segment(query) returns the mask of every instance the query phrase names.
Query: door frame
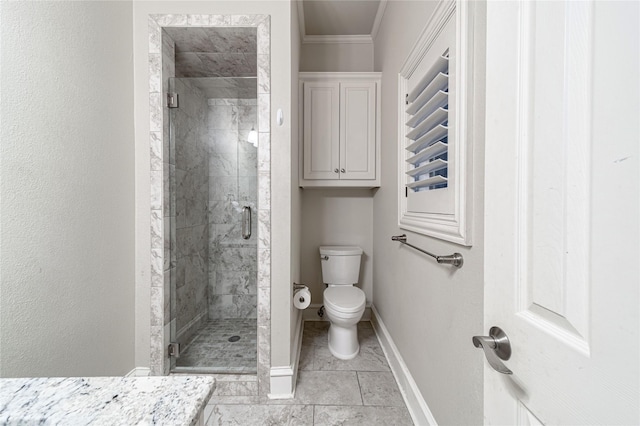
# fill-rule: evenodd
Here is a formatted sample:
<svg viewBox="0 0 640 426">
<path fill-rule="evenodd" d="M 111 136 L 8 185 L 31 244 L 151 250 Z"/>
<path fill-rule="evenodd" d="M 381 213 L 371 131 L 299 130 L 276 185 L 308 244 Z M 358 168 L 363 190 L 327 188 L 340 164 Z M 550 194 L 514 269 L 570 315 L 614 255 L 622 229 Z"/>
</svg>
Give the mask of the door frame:
<svg viewBox="0 0 640 426">
<path fill-rule="evenodd" d="M 149 116 L 151 207 L 149 214 L 151 236 L 150 301 L 151 332 L 150 339 L 150 369 L 152 375 L 169 375 L 170 361 L 167 350 L 172 323 L 168 320 L 167 301 L 171 278 L 171 258 L 169 250 L 171 239 L 171 227 L 163 207 L 171 201 L 167 197 L 170 174 L 170 166 L 163 154 L 168 140 L 164 128 L 169 119 L 162 89 L 162 28 L 175 26 L 180 27 L 255 27 L 257 31 L 257 46 L 258 62 L 257 66 L 258 112 L 257 129 L 259 137 L 258 154 L 258 206 L 257 325 L 258 386 L 260 395 L 267 395 L 269 391 L 270 351 L 271 235 L 270 139 L 271 81 L 270 69 L 271 57 L 270 15 L 261 14 L 249 15 L 195 15 L 153 14 L 148 17 L 149 53 Z"/>
</svg>

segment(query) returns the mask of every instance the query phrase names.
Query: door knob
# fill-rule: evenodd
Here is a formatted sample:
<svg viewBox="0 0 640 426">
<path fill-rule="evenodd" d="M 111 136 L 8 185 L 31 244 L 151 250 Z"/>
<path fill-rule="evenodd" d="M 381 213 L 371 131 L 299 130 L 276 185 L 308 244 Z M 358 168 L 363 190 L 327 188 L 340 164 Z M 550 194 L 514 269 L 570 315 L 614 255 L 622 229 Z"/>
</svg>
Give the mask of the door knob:
<svg viewBox="0 0 640 426">
<path fill-rule="evenodd" d="M 334 171 L 334 173 L 339 173 L 339 169 L 337 168 L 335 168 Z"/>
<path fill-rule="evenodd" d="M 503 374 L 513 374 L 511 370 L 506 367 L 500 360 L 509 360 L 511 353 L 511 348 L 509 340 L 506 334 L 498 327 L 493 326 L 489 332 L 489 336 L 473 336 L 472 341 L 475 347 L 482 348 L 489 364 L 497 371 Z"/>
<path fill-rule="evenodd" d="M 343 167 L 341 170 L 341 173 L 345 173 L 345 169 Z"/>
</svg>

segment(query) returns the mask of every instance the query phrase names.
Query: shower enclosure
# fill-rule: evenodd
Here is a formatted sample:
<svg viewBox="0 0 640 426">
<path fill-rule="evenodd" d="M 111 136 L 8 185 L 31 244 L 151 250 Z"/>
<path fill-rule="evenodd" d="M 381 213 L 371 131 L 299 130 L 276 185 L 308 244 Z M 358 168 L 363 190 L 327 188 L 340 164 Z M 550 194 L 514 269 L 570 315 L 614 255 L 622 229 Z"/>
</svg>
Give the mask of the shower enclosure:
<svg viewBox="0 0 640 426">
<path fill-rule="evenodd" d="M 257 123 L 256 28 L 167 28 L 163 38 L 163 57 L 175 57 L 175 77 L 168 79 L 168 121 L 169 157 L 173 166 L 170 171 L 169 197 L 170 249 L 172 266 L 169 306 L 172 348 L 181 347 L 178 356 L 171 357 L 171 370 L 175 372 L 226 373 L 256 373 L 257 363 L 257 148 L 258 144 Z"/>
</svg>

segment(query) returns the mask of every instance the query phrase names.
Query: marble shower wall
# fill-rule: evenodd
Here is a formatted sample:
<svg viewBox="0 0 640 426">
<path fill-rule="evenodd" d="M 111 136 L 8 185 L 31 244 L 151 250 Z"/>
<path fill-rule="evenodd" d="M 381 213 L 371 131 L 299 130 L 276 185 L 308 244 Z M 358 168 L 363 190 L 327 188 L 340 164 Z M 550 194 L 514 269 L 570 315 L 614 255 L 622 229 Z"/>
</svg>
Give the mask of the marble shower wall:
<svg viewBox="0 0 640 426">
<path fill-rule="evenodd" d="M 183 345 L 187 344 L 193 334 L 207 319 L 208 239 L 207 213 L 209 190 L 207 139 L 208 135 L 206 122 L 207 110 L 207 102 L 201 90 L 188 79 L 175 78 L 171 91 L 178 93 L 179 107 L 170 109 L 170 121 L 172 140 L 175 153 L 175 230 L 176 278 L 175 295 L 172 299 L 172 316 L 176 318 L 177 341 Z"/>
<path fill-rule="evenodd" d="M 255 77 L 257 73 L 257 27 L 194 27 L 187 30 L 181 27 L 169 27 L 164 30 L 176 41 L 176 76 L 181 77 Z"/>
<path fill-rule="evenodd" d="M 257 318 L 257 147 L 247 141 L 250 130 L 257 127 L 257 99 L 208 99 L 209 161 L 209 313 L 209 319 Z M 250 207 L 252 212 L 252 224 L 251 237 L 246 240 L 242 238 L 242 209 L 245 205 Z"/>
<path fill-rule="evenodd" d="M 175 43 L 155 22 L 149 21 L 150 39 L 149 62 L 150 108 L 150 146 L 151 168 L 151 232 L 152 276 L 150 292 L 151 304 L 151 353 L 150 366 L 153 375 L 169 374 L 171 362 L 175 363 L 175 359 L 170 359 L 165 349 L 176 329 L 175 308 L 175 297 L 171 297 L 172 289 L 175 289 L 176 271 L 176 240 L 175 151 L 169 139 L 169 111 L 162 98 L 169 90 L 169 79 L 175 76 Z"/>
</svg>

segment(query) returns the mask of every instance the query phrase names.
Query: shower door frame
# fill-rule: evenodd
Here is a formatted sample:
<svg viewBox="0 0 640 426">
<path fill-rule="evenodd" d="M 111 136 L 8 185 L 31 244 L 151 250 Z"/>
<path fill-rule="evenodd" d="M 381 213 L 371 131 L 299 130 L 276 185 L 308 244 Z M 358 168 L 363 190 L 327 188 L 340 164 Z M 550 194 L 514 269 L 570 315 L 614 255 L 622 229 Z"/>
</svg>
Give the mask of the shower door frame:
<svg viewBox="0 0 640 426">
<path fill-rule="evenodd" d="M 171 184 L 171 165 L 168 158 L 168 112 L 163 91 L 163 69 L 162 46 L 162 27 L 257 27 L 257 88 L 258 118 L 257 129 L 259 137 L 258 150 L 258 203 L 257 326 L 257 375 L 259 395 L 267 395 L 269 391 L 270 349 L 271 227 L 270 212 L 270 62 L 270 15 L 183 15 L 155 14 L 149 16 L 149 103 L 151 168 L 150 172 L 151 194 L 151 266 L 150 295 L 151 330 L 150 341 L 150 370 L 152 375 L 168 375 L 170 371 L 170 359 L 168 355 L 172 323 L 170 319 L 169 300 L 173 260 L 170 253 L 171 235 L 171 220 L 167 212 L 171 202 L 169 189 Z"/>
</svg>

